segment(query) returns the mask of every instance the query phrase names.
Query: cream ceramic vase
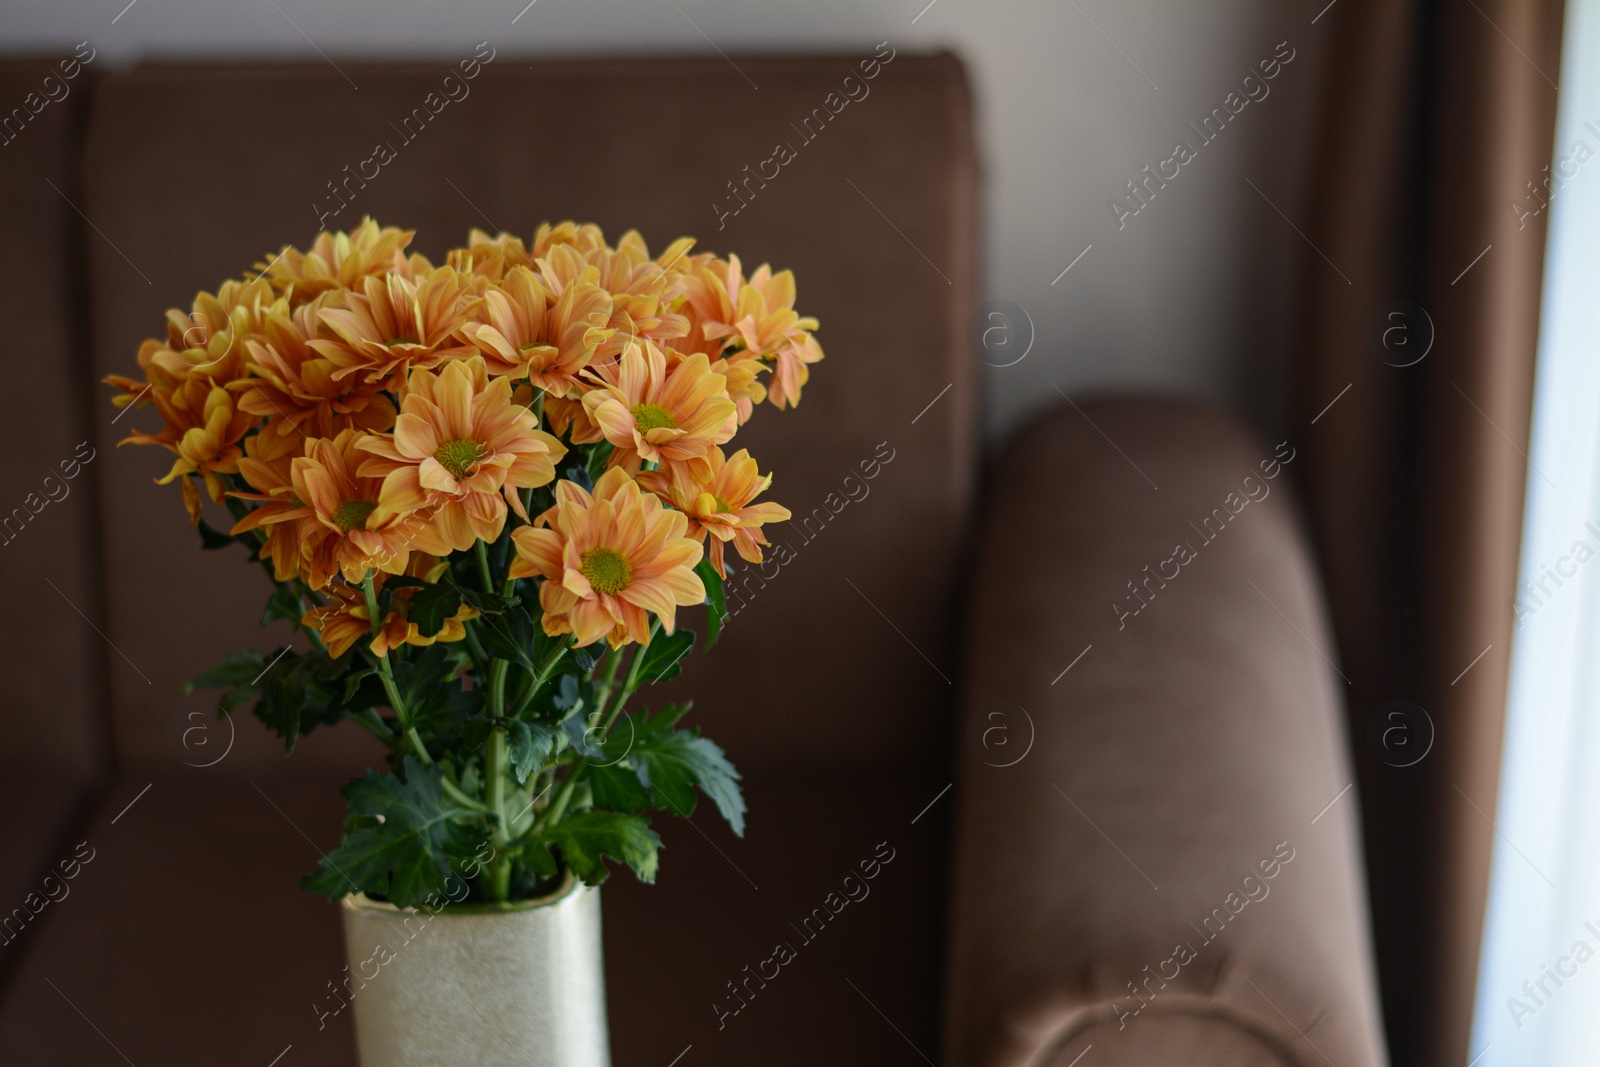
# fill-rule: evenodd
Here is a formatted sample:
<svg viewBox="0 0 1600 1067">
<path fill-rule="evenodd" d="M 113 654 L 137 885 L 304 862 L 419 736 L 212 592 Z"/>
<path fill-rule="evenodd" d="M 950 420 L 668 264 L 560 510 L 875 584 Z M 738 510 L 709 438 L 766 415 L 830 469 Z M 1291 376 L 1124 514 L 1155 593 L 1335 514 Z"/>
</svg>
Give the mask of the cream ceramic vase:
<svg viewBox="0 0 1600 1067">
<path fill-rule="evenodd" d="M 360 1064 L 367 1067 L 610 1067 L 598 890 L 570 878 L 551 896 L 521 903 L 509 910 L 445 910 L 431 914 L 373 901 L 362 895 L 346 897 L 342 908 Z"/>
</svg>

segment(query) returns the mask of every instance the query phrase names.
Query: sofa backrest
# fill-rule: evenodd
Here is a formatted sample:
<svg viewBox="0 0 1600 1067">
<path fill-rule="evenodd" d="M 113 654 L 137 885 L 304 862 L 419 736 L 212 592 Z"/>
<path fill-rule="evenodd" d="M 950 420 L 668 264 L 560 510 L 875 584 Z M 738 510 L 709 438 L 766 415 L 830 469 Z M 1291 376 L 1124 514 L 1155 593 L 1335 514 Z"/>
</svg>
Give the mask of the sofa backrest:
<svg viewBox="0 0 1600 1067">
<path fill-rule="evenodd" d="M 152 66 L 106 77 L 97 90 L 84 152 L 87 275 L 69 293 L 93 329 L 92 377 L 131 372 L 138 343 L 163 329 L 162 313 L 291 243 L 304 247 L 320 227 L 353 228 L 364 214 L 418 231 L 414 247 L 436 258 L 474 227 L 529 235 L 541 220 L 595 220 L 612 236 L 637 227 L 655 249 L 687 233 L 705 247 L 796 270 L 802 308 L 820 318 L 826 355 L 796 411 L 761 410 L 741 439 L 777 478 L 769 495 L 794 510 L 795 522 L 772 532 L 787 561 L 739 583 L 724 641 L 669 687 L 697 698 L 695 718 L 743 764 L 883 760 L 932 768 L 944 763 L 959 560 L 975 479 L 977 396 L 966 340 L 974 287 L 975 161 L 966 78 L 954 57 L 913 57 L 866 45 L 858 57 L 527 62 L 487 47 L 463 49 L 462 63 Z M 210 705 L 206 694 L 183 697 L 182 682 L 232 649 L 278 645 L 285 635 L 256 628 L 268 586 L 239 549 L 202 553 L 174 488 L 149 484 L 171 464 L 165 451 L 112 446 L 134 423 L 151 429 L 153 411 L 134 412 L 113 427 L 106 392 L 94 412 L 107 637 L 116 739 L 123 761 L 199 761 L 188 748 Z M 355 761 L 372 752 L 356 730 L 310 736 L 295 759 Z M 241 720 L 227 766 L 241 772 L 282 755 L 266 731 Z M 85 556 L 60 545 L 65 561 Z"/>
<path fill-rule="evenodd" d="M 115 654 L 94 629 L 102 617 L 99 541 L 94 525 L 97 480 L 105 455 L 91 424 L 109 422 L 112 413 L 90 410 L 81 233 L 80 142 L 91 73 L 70 52 L 60 60 L 0 63 L 0 200 L 6 215 L 0 229 L 0 316 L 7 324 L 4 366 L 8 378 L 0 389 L 0 583 L 6 603 L 0 614 L 0 711 L 6 770 L 0 777 L 0 803 L 11 816 L 5 858 L 0 863 L 0 896 L 9 910 L 37 887 L 36 874 L 60 859 L 65 835 L 97 778 L 110 764 L 109 724 L 104 715 L 105 656 Z M 2 972 L 12 952 L 0 959 Z"/>
</svg>

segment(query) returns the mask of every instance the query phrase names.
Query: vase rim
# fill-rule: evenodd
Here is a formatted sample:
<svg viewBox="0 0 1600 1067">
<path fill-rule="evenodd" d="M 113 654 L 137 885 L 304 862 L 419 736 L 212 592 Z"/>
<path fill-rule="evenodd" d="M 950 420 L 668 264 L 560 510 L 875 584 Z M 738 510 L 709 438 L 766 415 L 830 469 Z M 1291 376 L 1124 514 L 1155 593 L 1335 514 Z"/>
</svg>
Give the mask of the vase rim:
<svg viewBox="0 0 1600 1067">
<path fill-rule="evenodd" d="M 557 905 L 585 886 L 571 871 L 567 869 L 561 882 L 551 892 L 538 897 L 504 903 L 446 904 L 430 914 L 445 916 L 475 916 L 519 913 Z M 413 907 L 400 907 L 387 901 L 374 900 L 361 891 L 341 898 L 341 907 L 353 911 L 385 911 L 400 914 L 425 914 L 424 909 Z"/>
</svg>

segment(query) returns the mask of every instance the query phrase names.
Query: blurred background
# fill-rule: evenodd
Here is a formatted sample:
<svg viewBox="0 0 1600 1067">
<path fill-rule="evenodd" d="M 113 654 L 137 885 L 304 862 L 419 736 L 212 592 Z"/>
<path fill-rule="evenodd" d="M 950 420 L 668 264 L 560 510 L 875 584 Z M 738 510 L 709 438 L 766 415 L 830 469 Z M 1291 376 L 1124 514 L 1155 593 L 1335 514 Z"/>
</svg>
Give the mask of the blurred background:
<svg viewBox="0 0 1600 1067">
<path fill-rule="evenodd" d="M 781 1048 L 802 1063 L 819 1028 L 800 1012 L 861 1015 L 870 1036 L 832 1034 L 866 1062 L 922 1062 L 961 1003 L 959 979 L 940 1001 L 942 937 L 1025 959 L 1040 947 L 1003 894 L 1029 889 L 1046 852 L 1071 869 L 1033 900 L 1078 903 L 1047 914 L 1069 984 L 1121 998 L 1119 960 L 1186 905 L 1214 899 L 1205 864 L 1255 860 L 1253 820 L 1290 814 L 1348 845 L 1307 852 L 1272 914 L 1207 989 L 1293 1042 L 1349 1027 L 1302 1061 L 1454 1067 L 1578 1067 L 1600 1047 L 1600 979 L 1554 1000 L 1541 981 L 1579 936 L 1600 938 L 1600 791 L 1600 666 L 1592 653 L 1600 568 L 1568 571 L 1600 552 L 1600 300 L 1600 189 L 1587 165 L 1600 139 L 1600 0 L 1037 0 L 827 0 L 781 5 L 718 0 L 0 0 L 0 57 L 60 58 L 89 41 L 97 78 L 151 63 L 281 62 L 355 88 L 332 108 L 272 111 L 278 139 L 255 138 L 248 106 L 214 137 L 215 96 L 123 77 L 83 111 L 0 158 L 0 205 L 34 204 L 51 263 L 0 254 L 0 307 L 64 351 L 99 348 L 96 376 L 123 360 L 159 308 L 186 301 L 236 250 L 309 240 L 318 209 L 287 196 L 345 156 L 346 121 L 488 47 L 497 72 L 552 58 L 698 56 L 740 94 L 659 157 L 718 177 L 775 113 L 876 50 L 957 56 L 972 94 L 980 182 L 976 287 L 966 261 L 966 96 L 938 94 L 962 73 L 940 59 L 888 67 L 815 156 L 841 198 L 814 229 L 779 209 L 762 217 L 770 247 L 798 246 L 835 269 L 799 269 L 799 307 L 822 296 L 823 344 L 875 358 L 825 363 L 808 416 L 774 444 L 793 501 L 820 500 L 890 422 L 903 455 L 894 476 L 757 608 L 745 636 L 788 632 L 818 662 L 755 700 L 717 703 L 741 759 L 766 722 L 771 762 L 817 765 L 751 776 L 790 856 L 687 843 L 711 868 L 643 894 L 609 887 L 610 949 L 679 956 L 721 976 L 785 906 L 772 901 L 885 811 L 934 810 L 907 838 L 899 899 L 850 947 L 895 998 L 869 1013 L 839 981 L 785 993 Z M 15 663 L 0 685 L 16 708 L 59 711 L 118 712 L 116 784 L 80 810 L 117 811 L 163 767 L 143 812 L 151 849 L 227 846 L 233 810 L 251 812 L 298 853 L 279 818 L 331 830 L 333 795 L 272 778 L 275 813 L 245 789 L 247 758 L 228 764 L 235 808 L 181 790 L 174 753 L 206 698 L 176 701 L 177 680 L 255 623 L 233 600 L 184 588 L 247 580 L 236 559 L 194 555 L 173 501 L 148 502 L 135 450 L 111 451 L 108 411 L 95 408 L 104 493 L 50 513 L 53 557 L 0 556 L 0 585 L 42 615 L 52 661 Z M 436 161 L 470 157 L 468 140 L 529 128 L 552 142 L 502 146 L 489 212 L 548 213 L 520 191 L 529 156 L 579 168 L 589 128 L 491 112 L 395 162 L 379 222 L 486 217 Z M 995 694 L 1041 712 L 1040 754 L 1004 782 L 1036 780 L 992 821 L 1034 831 L 1050 848 L 1013 848 L 1018 876 L 994 878 L 988 840 L 947 862 L 945 816 L 997 787 L 946 741 Z M 1274 519 L 1252 517 L 1127 635 L 1113 601 L 1280 439 L 1298 452 Z M 34 960 L 70 960 L 99 986 L 85 1016 L 125 1010 L 129 1032 L 147 1021 L 87 923 L 63 924 Z M 55 461 L 50 396 L 0 393 L 4 454 Z M 186 234 L 193 196 L 227 200 L 229 172 L 260 196 L 262 241 L 232 225 Z M 1113 840 L 1168 867 L 1147 904 L 1077 859 Z M 177 908 L 131 856 L 104 862 L 102 910 Z M 839 800 L 844 765 L 912 736 L 923 746 L 897 779 Z M 948 967 L 1001 1017 L 1018 1005 L 977 948 Z M 613 1001 L 627 1008 L 699 995 L 693 982 L 663 994 L 643 969 L 612 967 Z M 718 251 L 721 206 L 665 192 L 667 218 Z M 538 180 L 623 211 L 644 181 L 618 167 L 591 182 Z M 291 898 L 290 861 L 241 852 L 227 876 Z M 0 1023 L 57 1012 L 89 1044 L 56 992 L 36 983 L 0 1008 Z M 50 212 L 61 213 L 101 270 L 81 312 L 80 262 Z M 1094 816 L 1046 807 L 1107 768 Z M 171 923 L 115 947 L 140 966 L 168 947 Z M 649 129 L 649 94 L 634 93 L 605 140 Z M 1223 981 L 1249 964 L 1290 977 L 1289 995 Z M 975 914 L 990 906 L 1021 947 L 962 919 L 962 877 Z M 802 735 L 779 710 L 815 695 L 825 721 Z M 679 1038 L 655 1048 L 632 1032 L 622 1062 L 667 1062 Z M 34 486 L 31 466 L 0 464 L 8 507 Z M 882 605 L 838 582 L 846 564 L 890 589 Z M 1358 906 L 1349 925 L 1317 895 L 1343 878 Z M 345 754 L 319 738 L 295 759 L 343 771 Z M 268 964 L 303 965 L 273 932 L 257 929 Z M 56 159 L 68 188 L 43 189 L 26 159 Z M 241 733 L 241 755 L 280 762 L 255 725 Z M 35 313 L 25 272 L 47 279 L 55 314 Z M 212 934 L 195 922 L 185 958 L 209 965 Z M 787 84 L 763 61 L 821 55 Z M 80 210 L 72 145 L 93 131 Z M 1391 748 L 1395 714 L 1426 742 Z M 276 1051 L 278 1017 L 261 1008 L 258 1035 Z M 197 983 L 173 971 L 141 995 Z M 200 1022 L 238 1030 L 232 1004 Z M 1144 775 L 1150 818 L 1124 787 Z M 359 199 L 329 226 L 352 227 L 366 208 Z M 857 163 L 880 184 L 843 188 Z M 1198 146 L 1173 177 L 1177 144 Z M 976 406 L 987 456 L 971 445 Z M 645 230 L 652 249 L 680 234 Z M 1189 782 L 1199 803 L 1164 790 Z"/>
</svg>

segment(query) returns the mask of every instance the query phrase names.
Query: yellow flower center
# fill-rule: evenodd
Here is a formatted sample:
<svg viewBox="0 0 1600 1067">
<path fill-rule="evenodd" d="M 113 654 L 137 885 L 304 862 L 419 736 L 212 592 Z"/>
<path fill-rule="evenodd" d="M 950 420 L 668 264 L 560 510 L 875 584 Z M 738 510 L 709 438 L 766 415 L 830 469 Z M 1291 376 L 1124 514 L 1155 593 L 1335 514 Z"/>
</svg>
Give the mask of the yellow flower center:
<svg viewBox="0 0 1600 1067">
<path fill-rule="evenodd" d="M 468 439 L 458 439 L 442 443 L 436 450 L 433 457 L 455 478 L 459 480 L 467 477 L 477 462 L 485 456 L 487 450 L 480 442 Z"/>
<path fill-rule="evenodd" d="M 658 405 L 642 403 L 634 406 L 631 410 L 635 420 L 636 427 L 640 433 L 659 428 L 676 428 L 677 423 L 665 409 Z"/>
<path fill-rule="evenodd" d="M 367 519 L 378 506 L 376 502 L 357 499 L 343 502 L 332 514 L 332 521 L 346 534 L 353 529 L 364 529 Z"/>
<path fill-rule="evenodd" d="M 580 571 L 598 593 L 614 594 L 628 587 L 632 582 L 633 570 L 631 563 L 619 553 L 612 549 L 604 547 L 595 547 L 584 552 L 581 558 Z"/>
<path fill-rule="evenodd" d="M 722 514 L 733 513 L 736 509 L 721 497 L 713 496 L 716 507 L 717 513 Z"/>
<path fill-rule="evenodd" d="M 408 336 L 404 336 L 384 342 L 386 346 L 392 348 L 404 345 L 416 345 L 420 343 L 419 338 Z"/>
</svg>

